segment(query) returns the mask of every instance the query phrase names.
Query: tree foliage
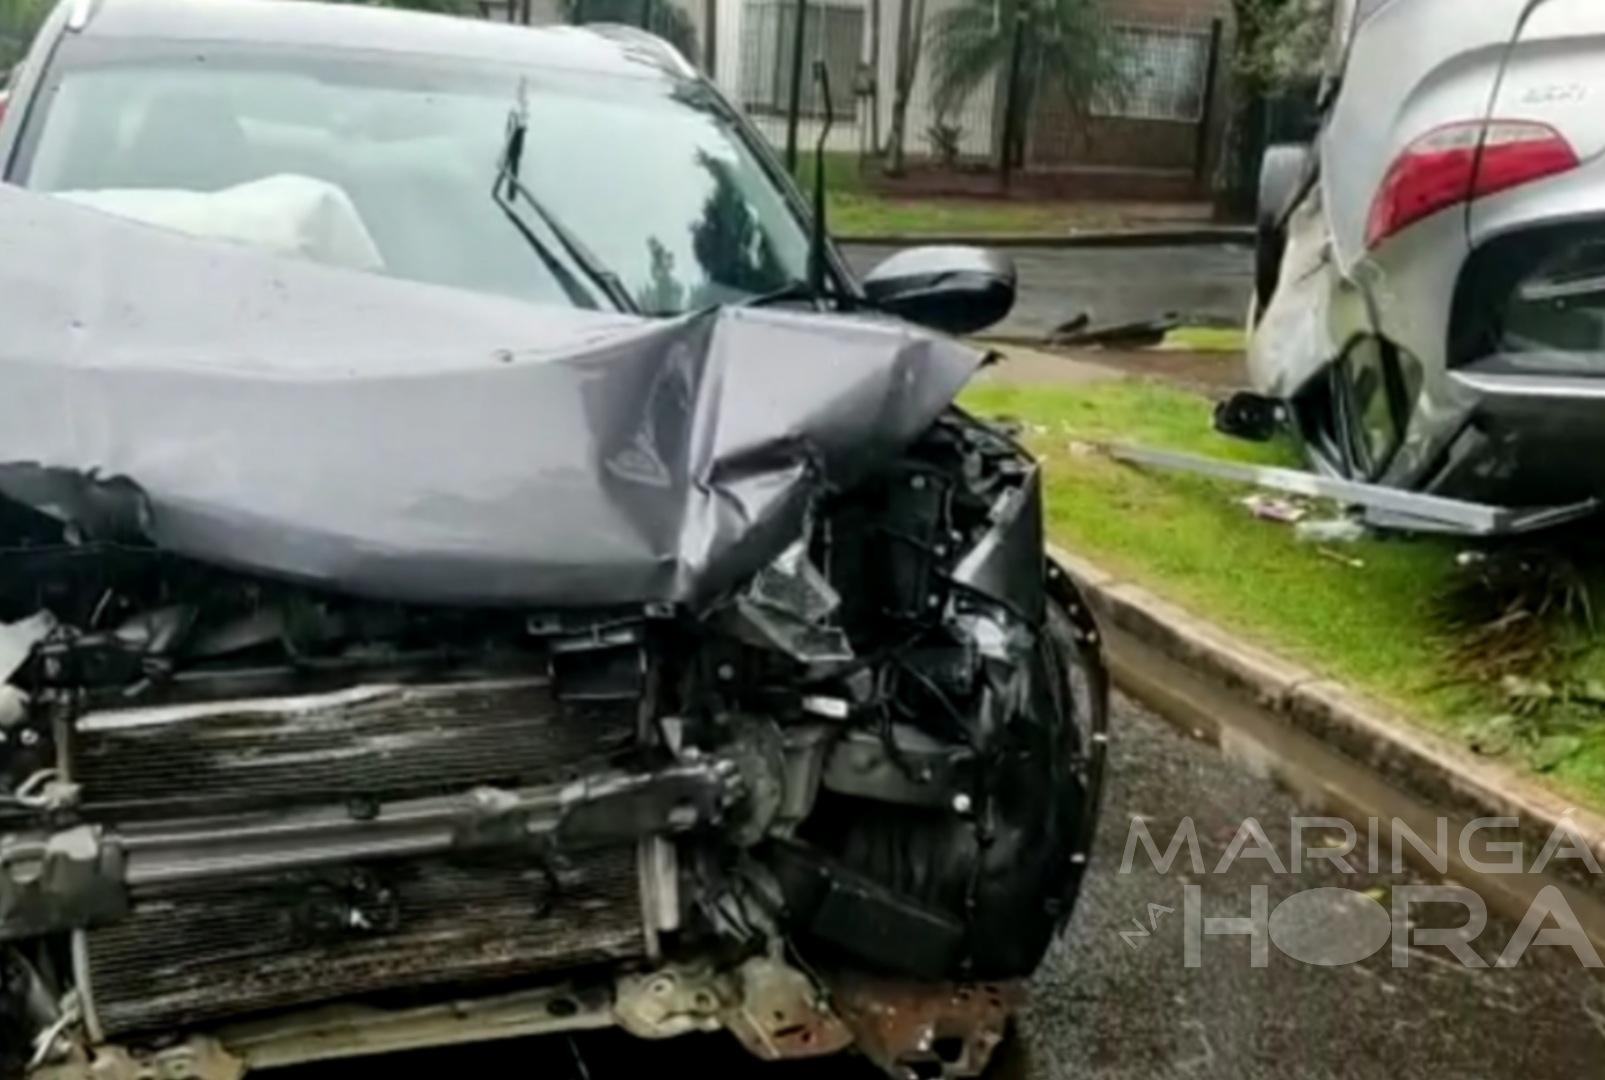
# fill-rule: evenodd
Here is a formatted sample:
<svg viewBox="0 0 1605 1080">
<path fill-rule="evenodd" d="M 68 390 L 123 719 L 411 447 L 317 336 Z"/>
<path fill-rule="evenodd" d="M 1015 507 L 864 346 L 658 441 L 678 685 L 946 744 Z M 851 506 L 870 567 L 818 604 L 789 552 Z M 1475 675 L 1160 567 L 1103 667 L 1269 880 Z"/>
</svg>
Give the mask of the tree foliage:
<svg viewBox="0 0 1605 1080">
<path fill-rule="evenodd" d="M 1223 209 L 1242 216 L 1254 211 L 1258 177 L 1267 140 L 1288 137 L 1272 129 L 1277 103 L 1312 99 L 1311 88 L 1319 82 L 1333 29 L 1335 0 L 1233 0 L 1236 29 L 1233 68 L 1235 79 L 1234 105 L 1217 183 Z"/>
<path fill-rule="evenodd" d="M 1021 130 L 1044 94 L 1053 96 L 1075 114 L 1081 112 L 1096 97 L 1116 97 L 1123 88 L 1118 49 L 1097 0 L 963 0 L 933 17 L 931 36 L 931 63 L 936 107 L 941 115 L 952 115 L 972 93 L 1001 76 L 1006 82 L 1015 54 L 1016 26 L 1021 26 L 1019 64 L 1013 89 Z"/>
<path fill-rule="evenodd" d="M 1235 64 L 1240 79 L 1253 89 L 1272 93 L 1318 78 L 1321 72 L 1333 25 L 1334 0 L 1234 0 L 1239 38 Z"/>
</svg>

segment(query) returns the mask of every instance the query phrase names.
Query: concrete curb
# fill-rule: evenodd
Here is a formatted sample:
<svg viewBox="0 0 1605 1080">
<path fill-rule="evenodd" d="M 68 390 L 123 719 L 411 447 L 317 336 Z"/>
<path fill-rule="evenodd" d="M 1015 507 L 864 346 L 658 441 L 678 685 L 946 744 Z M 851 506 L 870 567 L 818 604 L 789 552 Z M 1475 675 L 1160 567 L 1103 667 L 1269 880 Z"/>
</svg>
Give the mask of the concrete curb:
<svg viewBox="0 0 1605 1080">
<path fill-rule="evenodd" d="M 836 236 L 835 241 L 841 245 L 886 246 L 960 245 L 1021 249 L 1132 248 L 1198 246 L 1221 244 L 1253 244 L 1255 233 L 1252 226 L 1190 226 L 1182 227 L 1078 231 L 1061 234 L 961 234 Z"/>
<path fill-rule="evenodd" d="M 1493 909 L 1520 919 L 1540 889 L 1551 884 L 1560 889 L 1597 948 L 1605 949 L 1605 875 L 1591 874 L 1579 858 L 1552 858 L 1542 873 L 1489 872 L 1487 866 L 1511 863 L 1509 841 L 1521 844 L 1521 866 L 1528 869 L 1556 829 L 1563 829 L 1605 866 L 1605 816 L 1573 805 L 1517 771 L 1483 759 L 1306 668 L 1254 646 L 1078 556 L 1050 547 L 1050 554 L 1080 586 L 1100 626 L 1115 684 L 1188 732 L 1218 743 L 1226 754 L 1257 773 L 1282 781 L 1305 806 L 1350 819 L 1364 835 L 1366 821 L 1398 819 L 1431 843 L 1442 821 L 1454 851 L 1445 865 L 1429 862 L 1405 845 L 1410 860 L 1479 892 Z M 1460 845 L 1466 823 L 1485 818 L 1515 818 L 1519 826 L 1476 831 L 1470 844 Z"/>
</svg>

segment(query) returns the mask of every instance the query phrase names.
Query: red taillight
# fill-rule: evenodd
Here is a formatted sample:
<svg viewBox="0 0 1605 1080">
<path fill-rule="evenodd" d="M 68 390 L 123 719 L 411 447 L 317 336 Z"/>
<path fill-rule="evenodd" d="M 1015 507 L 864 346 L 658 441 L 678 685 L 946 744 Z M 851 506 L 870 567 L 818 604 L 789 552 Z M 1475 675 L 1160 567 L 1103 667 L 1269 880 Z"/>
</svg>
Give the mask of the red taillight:
<svg viewBox="0 0 1605 1080">
<path fill-rule="evenodd" d="M 1373 204 L 1367 230 L 1367 245 L 1373 247 L 1411 224 L 1448 207 L 1570 170 L 1580 163 L 1574 150 L 1563 136 L 1547 124 L 1523 121 L 1495 121 L 1458 124 L 1436 129 L 1410 145 L 1392 165 Z"/>
</svg>

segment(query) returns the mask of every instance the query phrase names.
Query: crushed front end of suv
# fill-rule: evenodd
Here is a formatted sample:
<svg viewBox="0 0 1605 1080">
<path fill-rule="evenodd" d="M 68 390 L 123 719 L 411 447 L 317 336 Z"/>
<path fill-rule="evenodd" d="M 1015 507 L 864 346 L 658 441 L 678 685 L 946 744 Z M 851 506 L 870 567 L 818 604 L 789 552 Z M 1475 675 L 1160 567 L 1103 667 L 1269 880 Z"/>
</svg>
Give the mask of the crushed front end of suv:
<svg viewBox="0 0 1605 1080">
<path fill-rule="evenodd" d="M 897 1075 L 977 1075 L 1074 897 L 1095 809 L 1105 695 L 1094 632 L 1068 581 L 1044 560 L 1039 468 L 1006 434 L 955 409 L 952 399 L 984 358 L 964 345 L 887 318 L 729 306 L 662 320 L 528 303 L 303 262 L 163 231 L 16 188 L 0 193 L 0 941 L 0 1072 L 45 1077 L 234 1076 L 249 1068 L 439 1043 L 614 1025 L 647 1039 L 723 1028 L 768 1060 L 857 1049 Z"/>
</svg>

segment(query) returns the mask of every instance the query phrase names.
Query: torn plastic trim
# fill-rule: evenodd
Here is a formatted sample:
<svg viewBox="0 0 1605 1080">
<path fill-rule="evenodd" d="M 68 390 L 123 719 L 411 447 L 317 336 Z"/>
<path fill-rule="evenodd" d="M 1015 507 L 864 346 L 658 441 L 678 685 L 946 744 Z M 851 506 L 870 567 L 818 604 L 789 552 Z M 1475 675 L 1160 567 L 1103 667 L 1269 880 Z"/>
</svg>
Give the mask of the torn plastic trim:
<svg viewBox="0 0 1605 1080">
<path fill-rule="evenodd" d="M 828 622 L 841 606 L 841 597 L 825 576 L 809 558 L 809 537 L 805 535 L 759 572 L 734 601 L 730 614 L 735 634 L 749 643 L 776 650 L 804 664 L 842 663 L 852 660 L 855 654 L 844 630 Z"/>
<path fill-rule="evenodd" d="M 991 510 L 993 526 L 953 569 L 952 581 L 1003 604 L 1032 627 L 1040 626 L 1045 614 L 1046 595 L 1042 587 L 1044 523 L 1040 466 L 1031 465 L 1022 483 L 1001 495 Z"/>
</svg>

